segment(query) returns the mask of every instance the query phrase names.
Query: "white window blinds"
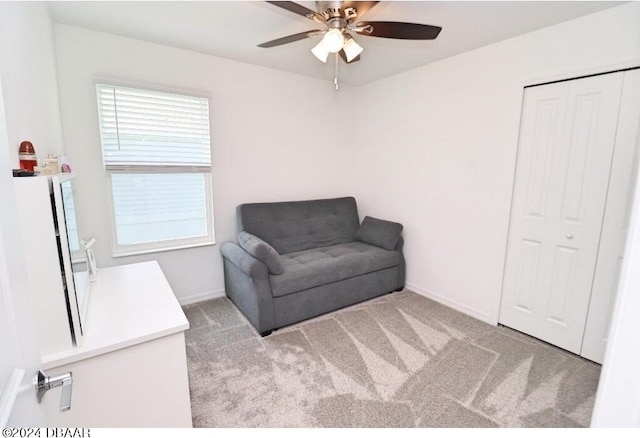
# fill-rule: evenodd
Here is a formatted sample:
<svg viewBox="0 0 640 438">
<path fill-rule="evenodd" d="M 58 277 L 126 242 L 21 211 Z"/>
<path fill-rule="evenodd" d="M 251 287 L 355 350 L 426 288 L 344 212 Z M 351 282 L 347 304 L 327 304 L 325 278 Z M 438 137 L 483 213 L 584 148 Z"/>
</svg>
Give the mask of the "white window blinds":
<svg viewBox="0 0 640 438">
<path fill-rule="evenodd" d="M 113 255 L 118 256 L 212 244 L 214 243 L 213 210 L 211 199 L 211 162 L 209 126 L 209 104 L 206 98 L 109 85 L 99 83 L 96 87 L 102 149 L 105 168 L 111 183 L 111 215 L 114 237 Z"/>
<path fill-rule="evenodd" d="M 209 114 L 208 99 L 204 98 L 108 85 L 97 84 L 97 93 L 102 147 L 105 167 L 108 170 L 133 170 L 154 167 L 156 171 L 184 171 L 188 170 L 209 171 L 211 164 L 210 153 Z"/>
</svg>

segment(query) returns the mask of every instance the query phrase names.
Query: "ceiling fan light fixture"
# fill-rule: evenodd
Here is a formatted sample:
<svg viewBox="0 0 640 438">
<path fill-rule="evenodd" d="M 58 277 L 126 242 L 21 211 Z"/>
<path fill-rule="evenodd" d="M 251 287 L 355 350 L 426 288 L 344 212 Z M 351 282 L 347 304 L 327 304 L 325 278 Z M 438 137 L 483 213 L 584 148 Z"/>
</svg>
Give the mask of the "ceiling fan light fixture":
<svg viewBox="0 0 640 438">
<path fill-rule="evenodd" d="M 324 36 L 322 41 L 326 49 L 331 53 L 337 53 L 342 49 L 345 42 L 345 37 L 340 29 L 335 28 L 328 30 Z"/>
<path fill-rule="evenodd" d="M 348 38 L 344 44 L 343 47 L 346 56 L 347 62 L 351 62 L 355 58 L 361 53 L 362 53 L 363 49 L 360 45 L 357 44 L 353 38 Z"/>
<path fill-rule="evenodd" d="M 324 40 L 321 40 L 315 47 L 311 49 L 311 51 L 315 57 L 321 61 L 321 62 L 326 63 L 328 58 L 329 52 L 325 46 L 324 44 Z"/>
</svg>

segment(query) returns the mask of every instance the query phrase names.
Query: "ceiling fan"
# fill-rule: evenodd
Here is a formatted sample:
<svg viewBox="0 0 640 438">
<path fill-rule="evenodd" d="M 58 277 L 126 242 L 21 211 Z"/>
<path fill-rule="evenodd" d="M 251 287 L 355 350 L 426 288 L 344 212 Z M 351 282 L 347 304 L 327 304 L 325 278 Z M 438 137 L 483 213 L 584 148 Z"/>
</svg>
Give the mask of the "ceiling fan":
<svg viewBox="0 0 640 438">
<path fill-rule="evenodd" d="M 363 48 L 355 42 L 350 32 L 359 35 L 386 38 L 412 40 L 432 40 L 436 38 L 442 29 L 441 27 L 414 23 L 382 21 L 356 21 L 363 15 L 376 5 L 379 1 L 316 1 L 317 12 L 291 1 L 267 1 L 269 3 L 312 20 L 326 27 L 321 30 L 316 29 L 287 36 L 263 43 L 257 47 L 267 48 L 281 45 L 312 37 L 323 35 L 322 39 L 311 51 L 321 62 L 326 62 L 330 53 L 336 54 L 336 69 L 338 54 L 346 63 L 358 61 Z"/>
</svg>

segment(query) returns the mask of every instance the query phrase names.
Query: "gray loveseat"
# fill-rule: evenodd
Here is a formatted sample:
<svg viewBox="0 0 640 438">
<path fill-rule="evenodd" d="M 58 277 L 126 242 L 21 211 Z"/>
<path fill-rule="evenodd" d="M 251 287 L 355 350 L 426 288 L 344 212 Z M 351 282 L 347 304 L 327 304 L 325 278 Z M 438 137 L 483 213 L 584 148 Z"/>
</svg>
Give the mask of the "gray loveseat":
<svg viewBox="0 0 640 438">
<path fill-rule="evenodd" d="M 402 224 L 366 217 L 360 225 L 355 198 L 349 197 L 333 199 L 289 202 L 244 204 L 237 207 L 238 243 L 226 242 L 221 245 L 221 252 L 223 256 L 226 294 L 262 336 L 268 335 L 272 330 L 403 288 L 405 276 L 405 265 L 402 252 L 403 240 L 401 236 Z"/>
</svg>

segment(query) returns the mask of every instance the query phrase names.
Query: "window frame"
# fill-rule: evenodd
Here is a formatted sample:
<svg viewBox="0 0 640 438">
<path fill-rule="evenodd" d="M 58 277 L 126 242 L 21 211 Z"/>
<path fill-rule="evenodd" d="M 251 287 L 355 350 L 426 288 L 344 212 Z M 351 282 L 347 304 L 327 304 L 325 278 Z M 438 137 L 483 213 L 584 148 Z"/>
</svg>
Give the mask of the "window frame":
<svg viewBox="0 0 640 438">
<path fill-rule="evenodd" d="M 120 169 L 107 169 L 104 163 L 104 152 L 102 148 L 102 130 L 100 114 L 100 103 L 97 96 L 97 85 L 106 85 L 131 88 L 154 92 L 176 94 L 207 99 L 209 104 L 209 151 L 212 155 L 211 144 L 211 100 L 209 94 L 196 91 L 116 80 L 108 78 L 96 77 L 93 84 L 94 94 L 96 101 L 96 115 L 98 119 L 98 132 L 101 157 L 103 161 L 102 167 L 105 173 L 107 184 L 107 201 L 109 213 L 111 240 L 111 256 L 115 258 L 193 248 L 215 245 L 215 234 L 212 181 L 213 164 L 208 171 L 200 171 L 190 167 L 180 168 L 175 166 L 168 168 L 160 165 L 138 166 Z M 205 194 L 205 205 L 207 234 L 203 236 L 165 240 L 127 245 L 118 244 L 118 240 L 112 180 L 112 174 L 180 174 L 182 173 L 197 173 L 203 175 Z"/>
</svg>

